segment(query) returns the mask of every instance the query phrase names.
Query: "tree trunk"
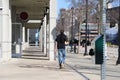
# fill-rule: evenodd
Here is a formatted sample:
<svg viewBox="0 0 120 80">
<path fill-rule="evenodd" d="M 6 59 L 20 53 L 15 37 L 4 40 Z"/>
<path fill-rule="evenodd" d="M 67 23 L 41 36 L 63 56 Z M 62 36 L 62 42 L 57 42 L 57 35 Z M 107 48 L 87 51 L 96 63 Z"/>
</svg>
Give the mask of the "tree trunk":
<svg viewBox="0 0 120 80">
<path fill-rule="evenodd" d="M 119 20 L 118 25 L 118 47 L 119 45 L 118 50 L 118 58 L 116 64 L 116 65 L 120 64 L 120 14 L 119 17 L 118 22 Z M 119 8 L 119 15 L 120 13 L 120 6 Z"/>
<path fill-rule="evenodd" d="M 81 38 L 80 40 L 81 34 L 80 22 L 79 24 L 78 22 L 78 55 L 80 52 L 80 44 Z"/>
</svg>

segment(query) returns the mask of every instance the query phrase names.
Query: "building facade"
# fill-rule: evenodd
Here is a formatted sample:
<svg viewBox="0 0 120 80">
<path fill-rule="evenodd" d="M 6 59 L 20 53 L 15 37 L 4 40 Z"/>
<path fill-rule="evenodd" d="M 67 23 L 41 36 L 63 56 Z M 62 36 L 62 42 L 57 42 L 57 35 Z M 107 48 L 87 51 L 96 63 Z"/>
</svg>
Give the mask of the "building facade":
<svg viewBox="0 0 120 80">
<path fill-rule="evenodd" d="M 22 54 L 22 52 L 21 51 L 27 47 L 28 47 L 29 39 L 29 29 L 40 29 L 40 35 L 41 35 L 40 39 L 41 43 L 40 45 L 45 45 L 40 47 L 44 49 L 44 53 L 47 54 L 48 54 L 50 60 L 54 60 L 54 42 L 53 35 L 54 35 L 53 30 L 56 26 L 56 11 L 57 1 L 55 0 L 0 0 L 0 61 L 4 61 L 8 60 L 12 58 L 13 54 L 16 54 L 16 50 L 19 48 L 21 49 L 19 53 Z M 33 22 L 28 24 L 29 20 L 39 20 L 39 22 L 35 23 Z M 52 32 L 53 34 L 51 34 Z M 18 46 L 20 47 L 17 47 Z M 23 48 L 20 48 L 21 47 Z M 52 48 L 49 48 L 50 47 Z"/>
</svg>

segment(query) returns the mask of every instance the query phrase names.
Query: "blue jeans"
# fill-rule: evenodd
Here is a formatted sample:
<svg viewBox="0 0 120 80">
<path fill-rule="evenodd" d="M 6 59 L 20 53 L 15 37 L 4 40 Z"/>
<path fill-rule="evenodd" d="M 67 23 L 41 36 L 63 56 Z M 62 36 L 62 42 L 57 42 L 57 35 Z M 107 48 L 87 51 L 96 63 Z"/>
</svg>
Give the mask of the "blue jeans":
<svg viewBox="0 0 120 80">
<path fill-rule="evenodd" d="M 59 64 L 64 63 L 66 58 L 66 53 L 65 49 L 58 49 L 58 58 Z"/>
</svg>

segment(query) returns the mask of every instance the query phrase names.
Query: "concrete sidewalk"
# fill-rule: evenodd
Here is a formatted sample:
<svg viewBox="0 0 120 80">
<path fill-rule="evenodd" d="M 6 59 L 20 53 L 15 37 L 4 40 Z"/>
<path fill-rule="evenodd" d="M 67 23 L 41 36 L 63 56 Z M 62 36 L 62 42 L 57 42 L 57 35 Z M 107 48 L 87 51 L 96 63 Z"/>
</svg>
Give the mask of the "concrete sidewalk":
<svg viewBox="0 0 120 80">
<path fill-rule="evenodd" d="M 0 64 L 0 80 L 101 80 L 100 77 L 101 77 L 100 74 L 100 65 L 97 65 L 93 64 L 93 63 L 90 56 L 83 56 L 82 52 L 81 54 L 67 53 L 67 57 L 64 69 L 59 69 L 58 63 L 56 59 L 56 61 L 49 61 L 47 56 L 46 58 L 43 53 L 41 51 L 31 48 L 32 51 L 28 51 L 27 49 L 26 53 L 25 51 L 22 58 L 12 58 L 9 62 L 5 62 Z M 114 58 L 114 60 L 110 59 L 111 60 L 107 60 L 107 63 L 106 68 L 107 66 L 106 75 L 106 80 L 120 80 L 120 65 L 116 66 L 115 63 L 116 62 Z"/>
</svg>

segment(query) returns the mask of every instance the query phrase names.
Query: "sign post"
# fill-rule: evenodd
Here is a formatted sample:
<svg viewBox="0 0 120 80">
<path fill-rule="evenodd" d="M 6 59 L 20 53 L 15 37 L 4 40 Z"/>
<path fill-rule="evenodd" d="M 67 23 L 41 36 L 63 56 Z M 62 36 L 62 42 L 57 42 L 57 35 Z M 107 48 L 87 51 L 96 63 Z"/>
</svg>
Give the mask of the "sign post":
<svg viewBox="0 0 120 80">
<path fill-rule="evenodd" d="M 106 41 L 105 34 L 106 20 L 106 0 L 100 0 L 100 9 L 101 15 L 100 13 L 101 19 L 101 33 L 103 36 L 103 44 L 102 42 L 103 46 L 103 63 L 101 65 L 101 80 L 106 80 L 106 65 L 105 52 L 105 45 Z"/>
</svg>

